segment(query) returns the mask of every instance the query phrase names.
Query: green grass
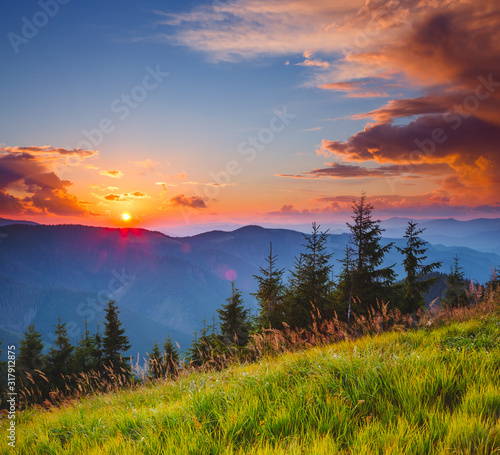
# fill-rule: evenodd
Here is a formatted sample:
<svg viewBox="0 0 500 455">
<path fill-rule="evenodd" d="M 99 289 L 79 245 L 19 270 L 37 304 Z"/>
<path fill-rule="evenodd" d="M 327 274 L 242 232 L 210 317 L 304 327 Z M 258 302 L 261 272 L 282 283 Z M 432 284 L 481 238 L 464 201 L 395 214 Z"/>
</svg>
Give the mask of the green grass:
<svg viewBox="0 0 500 455">
<path fill-rule="evenodd" d="M 500 454 L 500 316 L 489 316 L 434 329 L 385 334 L 268 358 L 254 364 L 233 366 L 221 372 L 193 373 L 176 381 L 84 398 L 59 409 L 26 411 L 18 415 L 16 452 L 23 454 L 204 454 L 427 454 Z M 0 434 L 6 434 L 6 422 L 1 423 Z"/>
</svg>

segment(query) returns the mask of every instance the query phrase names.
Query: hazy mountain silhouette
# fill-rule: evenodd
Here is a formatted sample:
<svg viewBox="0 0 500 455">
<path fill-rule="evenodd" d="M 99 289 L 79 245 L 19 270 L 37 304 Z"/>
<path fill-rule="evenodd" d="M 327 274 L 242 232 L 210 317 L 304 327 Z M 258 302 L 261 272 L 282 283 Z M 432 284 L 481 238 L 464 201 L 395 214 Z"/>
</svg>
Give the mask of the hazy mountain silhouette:
<svg viewBox="0 0 500 455">
<path fill-rule="evenodd" d="M 500 254 L 500 219 L 496 218 L 494 219 L 482 218 L 466 221 L 462 221 L 451 218 L 446 219 L 418 220 L 419 226 L 426 229 L 421 238 L 433 244 L 441 244 L 447 246 L 463 246 L 485 252 L 492 252 Z M 386 234 L 395 237 L 402 237 L 409 218 L 390 218 L 382 222 L 382 227 L 386 228 Z"/>
<path fill-rule="evenodd" d="M 38 223 L 29 221 L 21 220 L 14 220 L 3 218 L 0 217 L 0 226 L 3 226 L 15 224 L 35 225 L 38 225 Z"/>
</svg>

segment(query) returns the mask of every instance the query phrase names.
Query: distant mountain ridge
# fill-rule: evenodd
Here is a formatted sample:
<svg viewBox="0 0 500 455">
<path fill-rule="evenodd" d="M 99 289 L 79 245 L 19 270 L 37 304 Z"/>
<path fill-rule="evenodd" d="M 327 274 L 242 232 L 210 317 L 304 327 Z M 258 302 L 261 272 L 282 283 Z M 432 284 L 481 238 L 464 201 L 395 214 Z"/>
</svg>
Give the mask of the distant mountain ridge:
<svg viewBox="0 0 500 455">
<path fill-rule="evenodd" d="M 457 220 L 453 218 L 446 219 L 437 219 L 417 220 L 420 228 L 426 228 L 421 238 L 433 244 L 441 244 L 447 246 L 464 246 L 484 252 L 492 252 L 500 254 L 500 218 L 481 218 L 465 221 Z M 386 229 L 385 235 L 398 238 L 402 236 L 406 227 L 409 218 L 397 218 L 395 217 L 382 221 L 382 227 Z"/>
<path fill-rule="evenodd" d="M 38 223 L 30 221 L 22 220 L 15 220 L 3 218 L 0 217 L 0 227 L 14 224 L 36 225 L 38 225 Z"/>
<path fill-rule="evenodd" d="M 161 233 L 142 229 L 118 229 L 73 225 L 17 225 L 0 226 L 0 309 L 4 316 L 0 322 L 0 338 L 5 342 L 19 337 L 29 323 L 34 323 L 48 343 L 58 316 L 67 324 L 74 343 L 81 336 L 86 319 L 91 331 L 96 331 L 98 323 L 102 332 L 103 305 L 110 298 L 117 301 L 125 327 L 132 343 L 131 354 L 149 351 L 155 339 L 161 344 L 169 333 L 185 350 L 189 345 L 194 332 L 202 327 L 204 317 L 210 325 L 214 313 L 230 295 L 230 280 L 235 279 L 237 287 L 242 291 L 245 304 L 254 309 L 257 305 L 250 293 L 256 291 L 256 281 L 253 277 L 264 264 L 271 242 L 280 268 L 291 269 L 295 258 L 302 251 L 303 235 L 297 231 L 247 226 L 231 231 L 213 231 L 189 237 L 170 237 Z M 459 256 L 468 277 L 484 282 L 490 277 L 490 268 L 500 264 L 500 255 L 480 252 L 464 247 L 450 247 L 429 244 L 428 261 L 443 260 L 442 272 L 448 272 L 455 254 Z M 348 239 L 348 234 L 332 234 L 328 240 L 328 248 L 333 253 L 334 275 L 339 272 L 338 260 Z M 396 264 L 396 271 L 402 274 L 401 257 L 394 248 L 387 257 L 386 264 Z M 405 239 L 395 239 L 396 244 L 402 246 Z"/>
</svg>

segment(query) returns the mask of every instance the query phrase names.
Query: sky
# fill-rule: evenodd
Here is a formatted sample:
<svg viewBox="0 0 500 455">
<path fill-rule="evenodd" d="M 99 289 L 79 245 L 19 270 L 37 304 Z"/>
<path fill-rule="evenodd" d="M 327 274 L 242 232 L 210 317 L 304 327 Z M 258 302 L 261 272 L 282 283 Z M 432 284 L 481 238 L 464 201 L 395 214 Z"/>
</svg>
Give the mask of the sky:
<svg viewBox="0 0 500 455">
<path fill-rule="evenodd" d="M 365 192 L 378 217 L 445 218 L 500 217 L 500 7 L 495 0 L 283 0 L 147 1 L 4 0 L 1 5 L 0 76 L 0 217 L 51 224 L 72 223 L 103 226 L 184 227 L 200 224 L 251 224 L 288 225 L 349 219 L 353 200 Z"/>
</svg>

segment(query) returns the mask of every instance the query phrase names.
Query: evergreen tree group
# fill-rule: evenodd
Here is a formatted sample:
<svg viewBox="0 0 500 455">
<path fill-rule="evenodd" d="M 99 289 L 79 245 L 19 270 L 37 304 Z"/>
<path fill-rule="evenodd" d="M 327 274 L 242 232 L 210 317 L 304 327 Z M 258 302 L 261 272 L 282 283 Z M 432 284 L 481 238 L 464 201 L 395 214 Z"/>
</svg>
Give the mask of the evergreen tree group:
<svg viewBox="0 0 500 455">
<path fill-rule="evenodd" d="M 119 312 L 114 301 L 110 300 L 105 309 L 105 334 L 102 338 L 98 330 L 96 334 L 90 335 L 87 326 L 83 335 L 75 347 L 71 345 L 66 326 L 59 317 L 55 328 L 53 344 L 45 355 L 41 333 L 35 330 L 34 325 L 29 325 L 21 341 L 16 365 L 17 383 L 18 388 L 25 391 L 24 398 L 27 404 L 44 403 L 50 396 L 51 392 L 70 392 L 76 385 L 76 379 L 79 373 L 94 373 L 108 379 L 119 374 L 123 383 L 127 383 L 131 377 L 131 369 L 129 363 L 122 358 L 122 354 L 130 348 L 129 342 L 122 327 L 118 317 Z"/>
<path fill-rule="evenodd" d="M 149 378 L 156 379 L 171 378 L 176 376 L 180 362 L 180 354 L 177 347 L 174 344 L 170 336 L 168 336 L 163 345 L 163 352 L 161 351 L 156 341 L 155 342 L 151 353 L 148 357 Z"/>
</svg>

